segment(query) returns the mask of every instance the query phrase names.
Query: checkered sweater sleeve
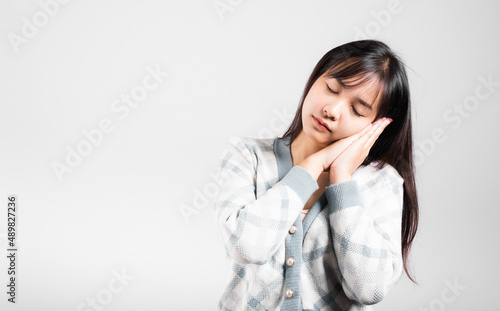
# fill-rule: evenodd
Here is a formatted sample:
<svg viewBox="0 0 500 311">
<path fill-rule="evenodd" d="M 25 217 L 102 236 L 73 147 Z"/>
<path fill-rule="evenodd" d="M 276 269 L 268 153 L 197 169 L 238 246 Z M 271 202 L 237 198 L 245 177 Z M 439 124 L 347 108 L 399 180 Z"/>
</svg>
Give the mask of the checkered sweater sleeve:
<svg viewBox="0 0 500 311">
<path fill-rule="evenodd" d="M 368 182 L 361 198 L 358 180 L 352 180 L 336 184 L 330 185 L 325 189 L 329 207 L 329 217 L 333 241 L 333 245 L 341 275 L 341 283 L 344 291 L 348 298 L 369 305 L 380 302 L 400 276 L 402 272 L 401 232 L 403 200 L 403 180 L 394 168 L 390 167 L 384 173 L 375 176 L 381 177 Z"/>
<path fill-rule="evenodd" d="M 219 233 L 224 243 L 227 255 L 240 264 L 265 264 L 284 242 L 290 228 L 299 216 L 302 209 L 309 198 L 319 187 L 315 179 L 303 167 L 295 166 L 278 182 L 277 182 L 258 198 L 256 187 L 257 159 L 254 152 L 250 150 L 241 138 L 233 135 L 222 152 L 217 178 L 220 190 L 214 202 L 215 218 Z M 260 174 L 267 176 L 275 176 L 277 172 L 269 171 L 274 167 L 261 164 L 258 169 Z"/>
</svg>

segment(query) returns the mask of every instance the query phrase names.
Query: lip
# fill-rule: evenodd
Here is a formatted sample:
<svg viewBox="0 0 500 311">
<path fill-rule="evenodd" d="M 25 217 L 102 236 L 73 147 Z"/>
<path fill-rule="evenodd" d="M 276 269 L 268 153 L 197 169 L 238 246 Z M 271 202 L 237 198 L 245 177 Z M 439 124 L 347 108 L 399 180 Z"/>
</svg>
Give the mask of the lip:
<svg viewBox="0 0 500 311">
<path fill-rule="evenodd" d="M 331 132 L 331 131 L 327 124 L 322 121 L 319 119 L 313 116 L 313 118 L 315 122 L 318 126 L 320 128 L 325 131 Z"/>
</svg>

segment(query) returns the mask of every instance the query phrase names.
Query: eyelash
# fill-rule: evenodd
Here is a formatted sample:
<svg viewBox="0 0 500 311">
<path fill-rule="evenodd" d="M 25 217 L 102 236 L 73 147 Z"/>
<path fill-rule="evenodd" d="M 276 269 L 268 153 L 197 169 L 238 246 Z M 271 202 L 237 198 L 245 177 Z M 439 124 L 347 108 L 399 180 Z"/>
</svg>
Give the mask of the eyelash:
<svg viewBox="0 0 500 311">
<path fill-rule="evenodd" d="M 353 111 L 355 114 L 356 115 L 359 117 L 362 117 L 362 115 L 361 115 L 355 110 L 353 106 L 351 106 L 353 110 Z M 338 92 L 335 92 L 329 88 L 328 84 L 327 86 L 328 90 L 332 93 L 338 95 Z"/>
<path fill-rule="evenodd" d="M 335 92 L 329 88 L 328 84 L 327 86 L 328 90 L 333 93 L 337 95 L 338 93 L 339 92 Z"/>
</svg>

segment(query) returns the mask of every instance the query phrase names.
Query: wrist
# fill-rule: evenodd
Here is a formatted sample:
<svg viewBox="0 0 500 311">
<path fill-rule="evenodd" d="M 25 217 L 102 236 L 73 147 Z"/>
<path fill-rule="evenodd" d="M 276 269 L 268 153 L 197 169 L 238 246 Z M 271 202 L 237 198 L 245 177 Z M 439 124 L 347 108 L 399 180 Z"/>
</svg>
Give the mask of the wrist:
<svg viewBox="0 0 500 311">
<path fill-rule="evenodd" d="M 298 164 L 296 165 L 303 168 L 308 171 L 315 180 L 317 180 L 320 175 L 323 171 L 323 169 L 322 165 L 318 164 L 319 163 L 313 155 L 311 155 Z"/>
<path fill-rule="evenodd" d="M 341 171 L 338 171 L 330 169 L 330 185 L 336 184 L 352 180 L 352 176 L 350 173 Z"/>
</svg>

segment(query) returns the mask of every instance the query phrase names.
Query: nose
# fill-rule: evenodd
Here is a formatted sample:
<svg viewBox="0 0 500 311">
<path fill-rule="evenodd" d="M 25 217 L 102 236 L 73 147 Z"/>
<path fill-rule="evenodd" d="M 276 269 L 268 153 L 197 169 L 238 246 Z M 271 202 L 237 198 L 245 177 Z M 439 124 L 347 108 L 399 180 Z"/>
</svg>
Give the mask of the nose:
<svg viewBox="0 0 500 311">
<path fill-rule="evenodd" d="M 345 106 L 343 102 L 341 100 L 337 100 L 339 101 L 329 103 L 324 106 L 323 108 L 323 112 L 327 118 L 328 118 L 333 121 L 338 121 L 342 114 L 343 106 Z"/>
</svg>

